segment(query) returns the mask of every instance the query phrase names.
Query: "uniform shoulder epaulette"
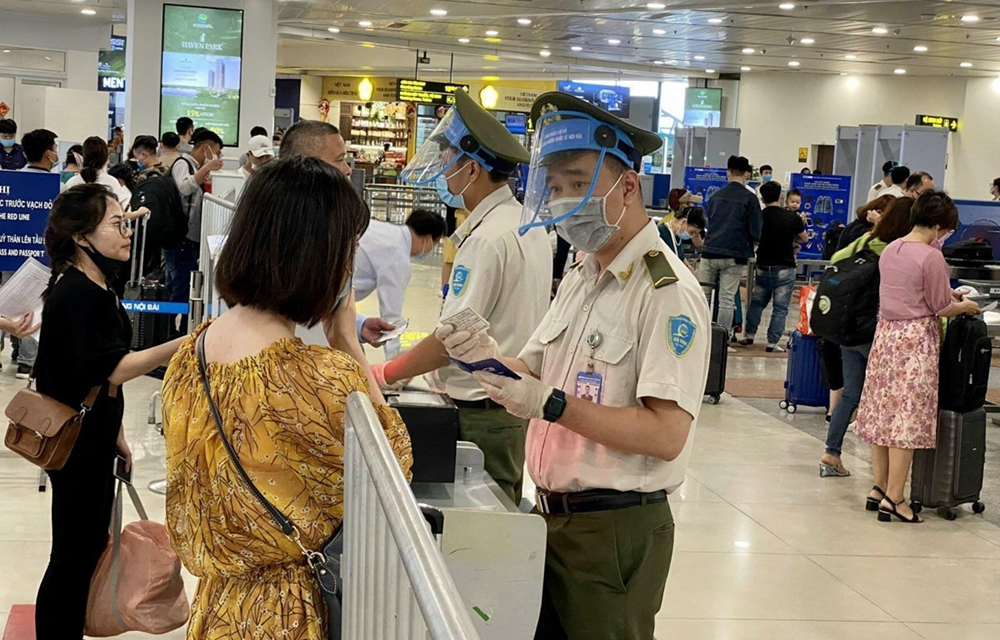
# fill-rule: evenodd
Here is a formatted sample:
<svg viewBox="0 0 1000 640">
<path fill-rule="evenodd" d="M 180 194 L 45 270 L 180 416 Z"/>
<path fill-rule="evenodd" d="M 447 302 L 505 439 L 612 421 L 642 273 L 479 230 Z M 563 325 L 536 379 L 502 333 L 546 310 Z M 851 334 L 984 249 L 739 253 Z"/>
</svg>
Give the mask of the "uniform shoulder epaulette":
<svg viewBox="0 0 1000 640">
<path fill-rule="evenodd" d="M 676 283 L 678 279 L 672 267 L 664 254 L 658 250 L 649 250 L 643 257 L 644 262 L 653 284 L 654 288 L 658 289 Z"/>
</svg>

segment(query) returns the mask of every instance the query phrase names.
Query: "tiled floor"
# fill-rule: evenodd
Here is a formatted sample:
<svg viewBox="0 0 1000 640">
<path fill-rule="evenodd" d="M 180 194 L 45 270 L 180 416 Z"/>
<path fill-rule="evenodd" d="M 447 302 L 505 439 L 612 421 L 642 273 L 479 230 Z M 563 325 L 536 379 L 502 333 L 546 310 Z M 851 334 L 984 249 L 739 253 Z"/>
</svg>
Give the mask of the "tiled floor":
<svg viewBox="0 0 1000 640">
<path fill-rule="evenodd" d="M 745 402 L 726 397 L 719 406 L 704 405 L 687 482 L 671 499 L 678 526 L 673 564 L 658 622 L 657 639 L 710 640 L 993 640 L 1000 637 L 1000 527 L 966 509 L 954 523 L 928 513 L 925 525 L 883 524 L 863 509 L 863 497 L 871 483 L 866 449 L 850 435 L 844 462 L 855 474 L 849 479 L 819 479 L 817 465 L 826 428 L 820 412 L 783 415 L 772 400 Z M 33 468 L 0 450 L 0 629 L 13 603 L 32 603 L 49 552 L 48 495 L 37 493 Z M 126 425 L 137 459 L 136 481 L 153 519 L 163 520 L 163 499 L 145 490 L 146 483 L 163 475 L 163 442 L 147 423 L 148 399 L 159 383 L 149 378 L 128 384 Z M 417 265 L 407 308 L 413 331 L 431 331 L 439 307 L 435 293 L 439 280 L 435 267 Z M 749 362 L 729 361 L 745 373 L 782 376 L 784 360 Z M 19 385 L 8 365 L 0 375 L 0 404 L 5 404 Z M 991 428 L 991 465 L 995 465 L 999 430 Z M 160 637 L 182 639 L 182 630 Z M 371 299 L 361 307 L 373 312 Z M 1000 510 L 998 502 L 986 514 Z M 123 638 L 147 637 L 130 633 Z"/>
</svg>

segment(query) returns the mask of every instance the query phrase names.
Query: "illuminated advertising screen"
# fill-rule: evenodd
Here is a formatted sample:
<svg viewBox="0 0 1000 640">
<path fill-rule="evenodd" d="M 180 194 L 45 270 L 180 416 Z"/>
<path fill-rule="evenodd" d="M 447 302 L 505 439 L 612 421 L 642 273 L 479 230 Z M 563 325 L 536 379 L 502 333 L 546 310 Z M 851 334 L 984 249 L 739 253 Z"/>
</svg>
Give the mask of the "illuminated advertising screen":
<svg viewBox="0 0 1000 640">
<path fill-rule="evenodd" d="M 683 125 L 687 127 L 721 127 L 721 114 L 722 88 L 697 88 L 691 87 L 686 90 L 685 99 L 685 107 L 683 119 Z"/>
<path fill-rule="evenodd" d="M 217 133 L 227 146 L 238 145 L 240 100 L 243 12 L 239 10 L 214 9 L 172 5 L 164 5 L 162 41 L 162 57 L 160 115 L 160 131 L 172 131 L 179 117 L 191 117 L 196 127 L 205 127 Z"/>
</svg>

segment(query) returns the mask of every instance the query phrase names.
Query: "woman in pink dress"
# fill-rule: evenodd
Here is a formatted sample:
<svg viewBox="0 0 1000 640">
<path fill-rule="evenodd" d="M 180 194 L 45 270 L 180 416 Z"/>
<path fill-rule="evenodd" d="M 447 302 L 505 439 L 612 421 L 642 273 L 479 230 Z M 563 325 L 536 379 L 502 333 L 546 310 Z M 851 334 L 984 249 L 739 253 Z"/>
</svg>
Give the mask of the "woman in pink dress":
<svg viewBox="0 0 1000 640">
<path fill-rule="evenodd" d="M 876 483 L 867 500 L 867 509 L 879 511 L 879 521 L 889 521 L 893 515 L 906 523 L 922 522 L 905 501 L 904 490 L 915 450 L 935 448 L 938 416 L 938 388 L 941 327 L 939 318 L 978 313 L 978 305 L 951 291 L 948 269 L 940 249 L 958 225 L 958 212 L 952 200 L 943 192 L 926 192 L 913 205 L 911 220 L 914 226 L 909 234 L 889 244 L 882 252 L 879 263 L 880 279 L 880 318 L 869 359 L 857 422 L 857 434 L 869 444 Z"/>
</svg>

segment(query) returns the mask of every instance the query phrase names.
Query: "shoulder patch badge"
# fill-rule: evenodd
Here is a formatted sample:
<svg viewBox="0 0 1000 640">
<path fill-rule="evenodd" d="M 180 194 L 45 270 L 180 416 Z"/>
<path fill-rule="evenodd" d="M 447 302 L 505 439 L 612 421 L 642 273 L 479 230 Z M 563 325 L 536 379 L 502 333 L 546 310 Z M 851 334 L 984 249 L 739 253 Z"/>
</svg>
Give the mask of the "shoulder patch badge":
<svg viewBox="0 0 1000 640">
<path fill-rule="evenodd" d="M 458 265 L 454 268 L 452 278 L 451 291 L 456 298 L 462 296 L 467 286 L 470 275 L 470 270 L 463 265 Z"/>
<path fill-rule="evenodd" d="M 696 333 L 697 327 L 689 317 L 685 315 L 673 316 L 669 318 L 667 330 L 667 344 L 671 352 L 678 357 L 684 357 L 689 351 Z"/>
</svg>

